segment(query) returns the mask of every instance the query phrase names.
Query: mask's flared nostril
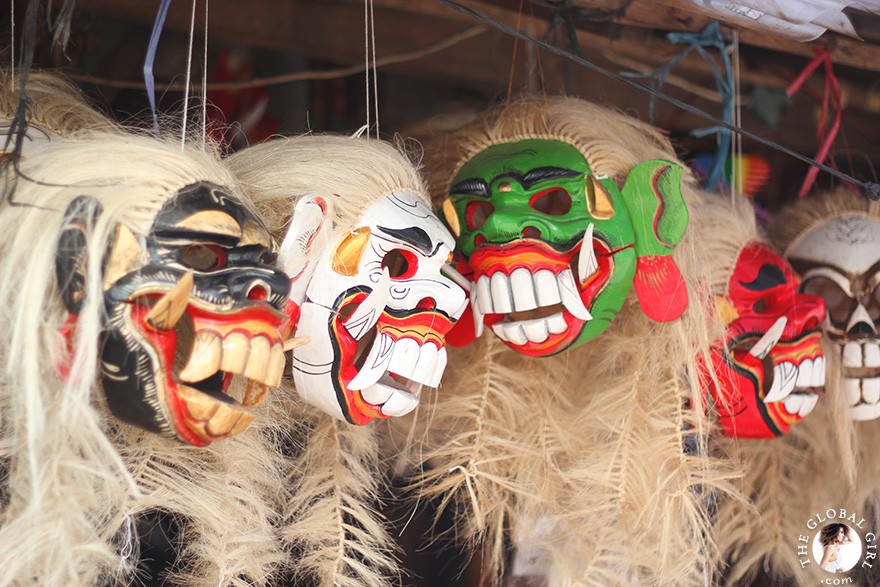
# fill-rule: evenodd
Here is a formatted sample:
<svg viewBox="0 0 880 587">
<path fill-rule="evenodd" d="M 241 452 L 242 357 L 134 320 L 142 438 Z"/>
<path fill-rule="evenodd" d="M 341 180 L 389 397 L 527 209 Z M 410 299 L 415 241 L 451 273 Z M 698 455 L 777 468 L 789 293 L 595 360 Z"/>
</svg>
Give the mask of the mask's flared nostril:
<svg viewBox="0 0 880 587">
<path fill-rule="evenodd" d="M 248 287 L 246 296 L 248 300 L 255 301 L 266 301 L 269 299 L 270 291 L 269 285 L 262 281 L 256 281 Z"/>
<path fill-rule="evenodd" d="M 847 330 L 847 337 L 855 339 L 860 338 L 875 338 L 877 335 L 877 331 L 869 324 L 865 322 L 858 322 Z"/>
<path fill-rule="evenodd" d="M 526 226 L 522 231 L 522 236 L 525 238 L 540 239 L 541 235 L 541 231 L 537 228 L 532 226 Z"/>
<path fill-rule="evenodd" d="M 421 309 L 432 310 L 436 308 L 437 304 L 435 299 L 431 297 L 425 297 L 420 300 L 417 304 L 417 308 Z"/>
</svg>

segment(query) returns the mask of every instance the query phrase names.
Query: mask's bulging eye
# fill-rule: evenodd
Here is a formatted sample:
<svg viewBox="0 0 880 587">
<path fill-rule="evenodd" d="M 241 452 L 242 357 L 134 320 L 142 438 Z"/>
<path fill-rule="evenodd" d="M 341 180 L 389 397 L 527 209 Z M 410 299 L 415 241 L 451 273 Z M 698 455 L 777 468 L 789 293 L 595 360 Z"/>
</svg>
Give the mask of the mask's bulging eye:
<svg viewBox="0 0 880 587">
<path fill-rule="evenodd" d="M 477 230 L 485 224 L 489 217 L 495 210 L 494 206 L 487 201 L 472 201 L 466 206 L 465 218 L 468 229 L 472 231 Z"/>
<path fill-rule="evenodd" d="M 180 251 L 179 256 L 180 261 L 188 267 L 197 271 L 208 271 L 220 269 L 226 265 L 227 259 L 226 251 L 222 248 L 216 245 L 194 244 L 185 247 Z"/>
<path fill-rule="evenodd" d="M 552 216 L 563 216 L 569 212 L 572 204 L 570 195 L 563 188 L 553 188 L 534 195 L 530 201 L 530 207 L 540 213 Z"/>
<path fill-rule="evenodd" d="M 382 260 L 381 266 L 384 270 L 387 268 L 392 279 L 406 279 L 411 277 L 415 274 L 418 267 L 418 259 L 415 254 L 409 251 L 401 249 L 394 249 L 385 254 Z"/>
</svg>

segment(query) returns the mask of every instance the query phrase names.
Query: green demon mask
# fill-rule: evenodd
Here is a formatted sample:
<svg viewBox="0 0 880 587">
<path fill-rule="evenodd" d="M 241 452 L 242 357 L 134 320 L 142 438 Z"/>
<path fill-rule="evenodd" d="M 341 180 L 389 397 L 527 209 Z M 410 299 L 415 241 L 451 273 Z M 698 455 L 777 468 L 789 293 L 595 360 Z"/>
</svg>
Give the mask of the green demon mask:
<svg viewBox="0 0 880 587">
<path fill-rule="evenodd" d="M 472 281 L 471 304 L 478 336 L 484 323 L 512 348 L 527 355 L 548 356 L 587 342 L 604 331 L 619 311 L 634 282 L 641 306 L 648 316 L 660 322 L 677 318 L 688 304 L 684 282 L 670 255 L 687 226 L 687 210 L 680 192 L 681 167 L 668 161 L 654 160 L 641 163 L 631 170 L 621 191 L 610 177 L 595 175 L 584 156 L 576 147 L 558 140 L 531 139 L 491 146 L 470 159 L 460 170 L 442 207 L 445 219 L 457 237 L 458 269 Z"/>
</svg>

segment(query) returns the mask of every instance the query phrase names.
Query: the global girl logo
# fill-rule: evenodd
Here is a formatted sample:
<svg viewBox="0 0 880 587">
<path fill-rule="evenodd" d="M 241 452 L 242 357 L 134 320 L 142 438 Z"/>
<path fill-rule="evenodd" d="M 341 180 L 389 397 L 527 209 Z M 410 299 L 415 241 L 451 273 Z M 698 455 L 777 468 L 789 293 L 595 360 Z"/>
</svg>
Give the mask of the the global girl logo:
<svg viewBox="0 0 880 587">
<path fill-rule="evenodd" d="M 820 584 L 829 585 L 839 585 L 852 584 L 854 580 L 846 575 L 858 565 L 865 568 L 872 568 L 877 555 L 877 533 L 868 527 L 864 518 L 843 508 L 834 508 L 815 515 L 806 522 L 807 533 L 798 535 L 796 548 L 799 562 L 802 568 L 815 564 L 829 576 L 820 580 Z"/>
</svg>

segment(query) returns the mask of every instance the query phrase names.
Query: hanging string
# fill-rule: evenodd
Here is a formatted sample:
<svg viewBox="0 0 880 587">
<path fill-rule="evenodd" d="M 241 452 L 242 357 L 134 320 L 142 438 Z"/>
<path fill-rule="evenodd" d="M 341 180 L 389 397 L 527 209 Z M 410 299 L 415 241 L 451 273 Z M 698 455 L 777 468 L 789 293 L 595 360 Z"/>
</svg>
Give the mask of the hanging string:
<svg viewBox="0 0 880 587">
<path fill-rule="evenodd" d="M 28 116 L 31 100 L 26 91 L 28 79 L 32 68 L 36 42 L 36 25 L 39 0 L 30 0 L 26 10 L 22 43 L 18 66 L 19 74 L 18 104 L 9 126 L 2 150 L 7 155 L 0 160 L 0 170 L 2 170 L 2 189 L 0 189 L 0 202 L 6 201 L 11 205 L 20 205 L 13 201 L 14 187 L 13 170 L 16 177 L 20 174 L 18 166 L 21 159 L 22 151 L 26 138 L 28 126 Z"/>
<path fill-rule="evenodd" d="M 369 38 L 369 0 L 364 0 L 364 17 L 365 27 L 364 31 L 365 49 L 365 63 L 364 67 L 365 75 L 365 100 L 367 137 L 369 138 L 369 130 L 371 126 L 371 122 L 370 118 L 371 114 L 370 92 L 371 90 L 370 81 Z"/>
<path fill-rule="evenodd" d="M 191 83 L 191 75 L 193 56 L 194 35 L 196 8 L 197 0 L 192 0 L 191 23 L 188 43 L 187 64 L 185 78 L 185 87 L 183 103 L 181 138 L 181 152 L 184 152 L 187 132 L 187 128 L 189 104 L 189 98 Z"/>
<path fill-rule="evenodd" d="M 207 145 L 207 93 L 208 61 L 208 27 L 209 5 L 209 0 L 205 0 L 204 29 L 204 40 L 203 63 L 201 97 L 201 146 L 204 151 Z"/>
<path fill-rule="evenodd" d="M 509 103 L 512 95 L 514 76 L 516 67 L 519 39 L 515 38 L 514 40 L 512 53 L 511 64 L 509 75 L 508 86 L 506 101 Z M 519 8 L 517 12 L 516 28 L 519 30 L 521 25 L 522 13 L 523 15 L 524 0 L 520 0 Z"/>
<path fill-rule="evenodd" d="M 731 199 L 743 193 L 744 185 L 744 170 L 745 162 L 743 158 L 742 136 L 737 133 L 731 133 L 733 154 L 731 158 Z M 733 28 L 731 48 L 733 52 L 733 71 L 734 123 L 736 127 L 741 127 L 741 103 L 740 98 L 741 92 L 740 48 L 737 30 Z"/>
<path fill-rule="evenodd" d="M 806 81 L 820 66 L 824 66 L 825 82 L 820 119 L 817 126 L 817 143 L 819 147 L 818 151 L 814 158 L 817 162 L 824 162 L 829 159 L 830 151 L 841 125 L 842 110 L 841 89 L 833 70 L 833 66 L 830 53 L 826 47 L 815 47 L 814 51 L 815 57 L 791 83 L 786 90 L 786 94 L 790 97 L 798 93 Z M 815 182 L 818 172 L 817 167 L 810 167 L 799 192 L 799 197 L 805 197 Z M 829 108 L 834 108 L 835 114 L 830 129 L 826 129 Z M 836 167 L 836 163 L 831 159 L 830 164 Z"/>
<path fill-rule="evenodd" d="M 610 22 L 617 18 L 625 15 L 633 0 L 625 0 L 617 9 L 610 11 L 572 6 L 572 0 L 531 0 L 530 4 L 536 4 L 552 9 L 548 22 L 548 28 L 544 38 L 545 42 L 558 46 L 559 28 L 563 29 L 568 49 L 572 53 L 580 57 L 581 53 L 576 26 L 576 21 L 605 22 Z M 569 96 L 572 92 L 572 84 L 573 74 L 571 61 L 566 60 L 563 64 L 563 81 L 565 94 Z"/>
<path fill-rule="evenodd" d="M 153 67 L 155 60 L 157 47 L 171 1 L 172 0 L 161 0 L 161 2 L 153 28 L 150 37 L 143 67 L 144 83 L 151 110 L 153 121 L 153 131 L 156 136 L 160 136 L 160 131 L 156 103 Z"/>
<path fill-rule="evenodd" d="M 734 105 L 736 98 L 733 92 L 733 71 L 728 53 L 729 44 L 722 33 L 719 21 L 711 21 L 700 33 L 689 33 L 675 32 L 667 34 L 667 40 L 674 44 L 687 44 L 686 48 L 681 51 L 666 64 L 648 73 L 621 73 L 626 77 L 651 79 L 654 89 L 660 90 L 674 67 L 694 51 L 698 53 L 709 66 L 717 89 L 721 98 L 723 121 L 729 125 L 734 125 Z M 710 189 L 717 189 L 722 182 L 728 157 L 731 151 L 732 137 L 731 131 L 723 127 L 713 126 L 694 130 L 691 134 L 696 137 L 704 137 L 713 133 L 717 135 L 716 148 L 705 185 Z M 715 59 L 706 48 L 717 48 L 723 67 L 719 68 Z M 649 120 L 653 121 L 656 102 L 656 98 L 652 96 L 649 103 Z"/>
<path fill-rule="evenodd" d="M 375 23 L 373 0 L 369 0 L 370 34 L 372 61 L 373 98 L 375 118 L 376 138 L 379 139 L 379 110 L 378 75 L 376 61 Z"/>
<path fill-rule="evenodd" d="M 14 88 L 15 82 L 15 0 L 10 0 L 10 33 L 11 37 L 10 56 L 10 79 L 11 87 Z"/>
<path fill-rule="evenodd" d="M 705 119 L 720 127 L 735 132 L 804 162 L 843 180 L 848 181 L 862 189 L 866 197 L 873 200 L 880 200 L 880 184 L 873 182 L 863 182 L 825 164 L 814 160 L 776 142 L 741 127 L 735 126 L 722 120 L 711 114 L 651 87 L 618 74 L 543 41 L 522 33 L 503 23 L 453 0 L 435 0 L 436 2 L 466 14 L 491 26 L 507 34 L 544 48 L 550 52 L 575 62 L 592 71 L 611 78 L 628 87 L 646 92 L 680 109 Z"/>
</svg>

